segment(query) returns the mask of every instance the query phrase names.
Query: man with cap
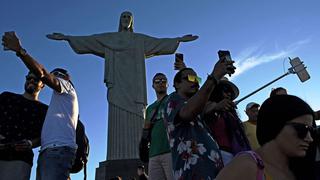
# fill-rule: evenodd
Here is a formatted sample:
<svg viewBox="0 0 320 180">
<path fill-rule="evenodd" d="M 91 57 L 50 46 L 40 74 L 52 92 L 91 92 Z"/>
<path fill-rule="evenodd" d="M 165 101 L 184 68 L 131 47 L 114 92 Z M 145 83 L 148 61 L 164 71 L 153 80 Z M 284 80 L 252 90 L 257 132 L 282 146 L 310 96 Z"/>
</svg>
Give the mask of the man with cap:
<svg viewBox="0 0 320 180">
<path fill-rule="evenodd" d="M 251 146 L 253 150 L 254 150 L 260 147 L 260 146 L 257 140 L 256 133 L 256 126 L 258 114 L 259 109 L 260 105 L 254 102 L 251 102 L 247 104 L 245 112 L 247 115 L 249 119 L 243 123 L 245 132 Z"/>
<path fill-rule="evenodd" d="M 246 136 L 241 122 L 235 109 L 236 108 L 233 100 L 237 98 L 239 94 L 239 90 L 236 85 L 229 81 L 225 78 L 223 78 L 213 91 L 206 106 L 204 110 L 203 115 L 210 130 L 210 133 L 217 142 L 219 146 L 221 153 L 224 165 L 228 164 L 237 153 L 242 151 L 251 150 L 250 145 L 248 140 Z"/>
<path fill-rule="evenodd" d="M 37 180 L 67 180 L 69 176 L 69 171 L 75 158 L 77 146 L 76 141 L 76 129 L 79 112 L 77 95 L 68 73 L 65 69 L 57 68 L 50 73 L 23 49 L 19 40 L 15 33 L 7 33 L 2 37 L 3 45 L 16 53 L 31 72 L 44 83 L 54 90 L 41 132 L 41 147 L 38 160 L 37 175 Z"/>
</svg>

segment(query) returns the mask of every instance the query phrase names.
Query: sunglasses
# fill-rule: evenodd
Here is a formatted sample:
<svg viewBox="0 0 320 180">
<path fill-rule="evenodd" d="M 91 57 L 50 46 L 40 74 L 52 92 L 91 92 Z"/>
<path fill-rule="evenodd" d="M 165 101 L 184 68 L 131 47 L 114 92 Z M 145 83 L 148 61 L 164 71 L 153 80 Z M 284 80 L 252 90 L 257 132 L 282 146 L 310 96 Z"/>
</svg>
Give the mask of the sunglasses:
<svg viewBox="0 0 320 180">
<path fill-rule="evenodd" d="M 156 79 L 153 81 L 155 84 L 166 83 L 167 83 L 167 80 L 165 79 Z"/>
<path fill-rule="evenodd" d="M 41 80 L 39 78 L 31 76 L 26 76 L 26 81 L 31 81 L 32 80 L 36 83 L 37 83 Z"/>
<path fill-rule="evenodd" d="M 188 76 L 181 78 L 187 80 L 190 82 L 192 82 L 196 83 L 201 84 L 202 79 L 200 77 L 193 75 L 186 75 Z"/>
<path fill-rule="evenodd" d="M 53 74 L 53 75 L 57 77 L 59 76 L 60 77 L 64 77 L 68 76 L 58 71 L 55 71 L 51 73 Z"/>
<path fill-rule="evenodd" d="M 303 139 L 305 138 L 308 132 L 310 132 L 310 133 L 312 136 L 315 132 L 315 128 L 304 124 L 291 122 L 286 124 L 289 125 L 293 127 L 297 133 L 298 138 Z"/>
</svg>

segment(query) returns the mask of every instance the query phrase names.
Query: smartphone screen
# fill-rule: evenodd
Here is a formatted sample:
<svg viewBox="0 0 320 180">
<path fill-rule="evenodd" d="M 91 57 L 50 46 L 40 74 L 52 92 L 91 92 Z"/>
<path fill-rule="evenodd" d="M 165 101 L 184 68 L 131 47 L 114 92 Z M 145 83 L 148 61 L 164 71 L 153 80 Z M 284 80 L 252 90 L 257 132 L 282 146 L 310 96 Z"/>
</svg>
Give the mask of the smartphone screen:
<svg viewBox="0 0 320 180">
<path fill-rule="evenodd" d="M 290 59 L 290 63 L 294 69 L 294 70 L 298 76 L 301 82 L 304 82 L 308 80 L 309 78 L 310 80 L 310 76 L 307 71 L 306 68 L 301 61 L 299 57 L 297 57 L 295 58 L 291 60 Z"/>
<path fill-rule="evenodd" d="M 175 61 L 177 62 L 185 60 L 184 59 L 183 54 L 181 53 L 176 53 L 175 56 Z"/>
<path fill-rule="evenodd" d="M 225 59 L 227 61 L 232 61 L 230 51 L 224 50 L 219 50 L 218 53 L 219 59 L 222 59 L 220 60 Z"/>
</svg>

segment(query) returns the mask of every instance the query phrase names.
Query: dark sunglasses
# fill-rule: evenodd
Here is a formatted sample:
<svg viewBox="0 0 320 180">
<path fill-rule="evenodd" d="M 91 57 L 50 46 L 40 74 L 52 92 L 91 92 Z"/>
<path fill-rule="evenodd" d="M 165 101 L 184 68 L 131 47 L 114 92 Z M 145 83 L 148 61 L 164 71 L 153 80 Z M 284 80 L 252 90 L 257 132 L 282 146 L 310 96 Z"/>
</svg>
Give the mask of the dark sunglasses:
<svg viewBox="0 0 320 180">
<path fill-rule="evenodd" d="M 67 77 L 67 75 L 62 73 L 58 71 L 56 71 L 52 72 L 53 75 L 57 77 Z"/>
<path fill-rule="evenodd" d="M 165 79 L 155 79 L 153 82 L 156 84 L 165 83 L 168 81 Z"/>
<path fill-rule="evenodd" d="M 293 127 L 297 133 L 298 138 L 303 139 L 305 138 L 308 132 L 310 132 L 312 136 L 315 132 L 315 128 L 301 123 L 289 122 L 291 123 L 287 123 L 287 125 L 289 125 Z"/>
<path fill-rule="evenodd" d="M 31 76 L 26 76 L 26 80 L 29 81 L 33 80 L 36 84 L 37 83 L 41 80 L 39 78 Z"/>
</svg>

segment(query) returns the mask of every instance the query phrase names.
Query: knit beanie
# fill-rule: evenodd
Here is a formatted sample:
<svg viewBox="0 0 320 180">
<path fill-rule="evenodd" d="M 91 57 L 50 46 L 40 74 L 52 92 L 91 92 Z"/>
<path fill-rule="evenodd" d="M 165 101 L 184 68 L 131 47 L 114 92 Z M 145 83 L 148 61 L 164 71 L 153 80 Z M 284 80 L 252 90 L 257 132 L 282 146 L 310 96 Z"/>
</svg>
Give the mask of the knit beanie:
<svg viewBox="0 0 320 180">
<path fill-rule="evenodd" d="M 280 132 L 287 122 L 292 120 L 300 116 L 309 114 L 313 116 L 314 111 L 312 109 L 307 103 L 298 97 L 290 95 L 278 95 L 269 98 L 263 102 L 261 106 L 258 114 L 257 123 L 257 128 L 256 133 L 258 141 L 261 146 L 270 141 L 276 138 L 276 137 Z"/>
</svg>

